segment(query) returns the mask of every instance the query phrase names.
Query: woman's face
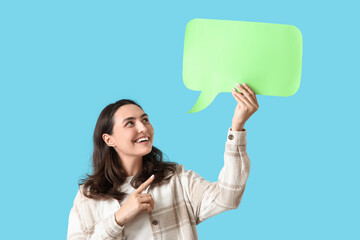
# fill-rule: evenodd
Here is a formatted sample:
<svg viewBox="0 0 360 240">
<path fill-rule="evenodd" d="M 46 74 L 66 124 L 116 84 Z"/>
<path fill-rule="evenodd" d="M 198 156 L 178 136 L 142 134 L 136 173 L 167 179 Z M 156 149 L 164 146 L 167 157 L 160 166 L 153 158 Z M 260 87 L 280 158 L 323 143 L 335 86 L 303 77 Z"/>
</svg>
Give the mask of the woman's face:
<svg viewBox="0 0 360 240">
<path fill-rule="evenodd" d="M 109 146 L 113 146 L 119 155 L 121 159 L 128 157 L 143 156 L 151 152 L 153 142 L 154 130 L 152 126 L 146 113 L 142 109 L 137 106 L 133 104 L 128 104 L 122 106 L 118 108 L 114 115 L 114 124 L 113 131 L 112 135 L 104 134 L 103 138 Z"/>
</svg>

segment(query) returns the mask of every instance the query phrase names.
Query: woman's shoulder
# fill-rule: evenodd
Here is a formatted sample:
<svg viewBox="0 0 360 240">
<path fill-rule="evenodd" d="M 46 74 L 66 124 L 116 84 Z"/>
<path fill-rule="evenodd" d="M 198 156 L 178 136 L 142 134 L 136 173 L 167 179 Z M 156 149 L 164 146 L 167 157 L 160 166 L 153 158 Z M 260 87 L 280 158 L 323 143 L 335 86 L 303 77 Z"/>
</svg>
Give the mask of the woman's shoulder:
<svg viewBox="0 0 360 240">
<path fill-rule="evenodd" d="M 78 191 L 74 200 L 80 204 L 88 204 L 95 203 L 100 200 L 98 200 L 87 197 L 89 193 L 89 187 L 85 187 L 83 183 L 82 185 L 79 186 Z"/>
<path fill-rule="evenodd" d="M 111 199 L 96 199 L 88 197 L 87 196 L 86 192 L 87 194 L 89 192 L 89 188 L 85 188 L 84 185 L 80 185 L 78 189 L 78 191 L 75 198 L 74 203 L 78 206 L 84 209 L 95 209 L 101 206 L 112 204 L 112 202 L 115 200 Z"/>
<path fill-rule="evenodd" d="M 185 167 L 181 164 L 177 163 L 174 166 L 174 171 L 172 172 L 168 172 L 166 176 L 166 177 L 170 177 L 181 174 L 181 173 L 185 171 L 184 168 Z"/>
<path fill-rule="evenodd" d="M 85 188 L 84 184 L 83 184 L 79 186 L 78 189 L 75 199 L 75 202 L 78 204 L 83 204 L 83 203 L 88 201 L 88 199 L 91 200 L 87 197 L 86 196 L 86 192 L 89 190 Z"/>
<path fill-rule="evenodd" d="M 176 164 L 175 168 L 175 172 L 174 176 L 175 175 L 179 178 L 185 177 L 187 178 L 200 177 L 196 172 L 190 169 L 185 169 L 184 165 L 180 164 Z"/>
<path fill-rule="evenodd" d="M 177 163 L 175 166 L 175 171 L 177 175 L 187 174 L 194 173 L 195 173 L 194 171 L 189 169 L 190 170 L 186 170 L 184 166 L 185 165 L 179 164 Z"/>
<path fill-rule="evenodd" d="M 185 171 L 184 165 L 180 164 L 177 164 L 176 167 L 176 172 L 179 174 Z"/>
<path fill-rule="evenodd" d="M 186 169 L 183 164 L 178 164 L 176 167 L 176 173 L 179 178 L 183 180 L 188 179 L 192 180 L 199 179 L 203 179 L 198 173 L 193 170 L 189 169 Z"/>
</svg>

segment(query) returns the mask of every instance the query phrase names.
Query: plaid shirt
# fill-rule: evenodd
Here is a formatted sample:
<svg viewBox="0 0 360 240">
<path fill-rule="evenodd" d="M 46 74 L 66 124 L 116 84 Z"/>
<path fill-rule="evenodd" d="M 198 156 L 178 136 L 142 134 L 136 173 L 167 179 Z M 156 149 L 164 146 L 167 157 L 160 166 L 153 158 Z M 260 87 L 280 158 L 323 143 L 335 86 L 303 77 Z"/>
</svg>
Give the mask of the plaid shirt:
<svg viewBox="0 0 360 240">
<path fill-rule="evenodd" d="M 177 169 L 175 174 L 170 174 L 164 179 L 163 183 L 151 185 L 144 191 L 152 194 L 154 201 L 154 208 L 148 213 L 152 229 L 153 238 L 156 240 L 160 239 L 171 240 L 182 239 L 187 240 L 194 239 L 198 239 L 196 225 L 205 220 L 213 216 L 225 211 L 238 208 L 245 188 L 250 169 L 250 161 L 246 149 L 246 130 L 242 131 L 232 131 L 229 129 L 225 146 L 224 161 L 224 165 L 220 172 L 217 182 L 211 182 L 204 179 L 199 175 L 190 169 L 186 171 L 182 165 L 177 165 Z M 67 240 L 86 239 L 126 239 L 123 233 L 124 227 L 126 230 L 126 224 L 122 227 L 115 222 L 114 214 L 120 207 L 119 201 L 113 199 L 103 200 L 95 200 L 84 197 L 81 187 L 75 198 L 73 207 L 70 211 Z"/>
</svg>

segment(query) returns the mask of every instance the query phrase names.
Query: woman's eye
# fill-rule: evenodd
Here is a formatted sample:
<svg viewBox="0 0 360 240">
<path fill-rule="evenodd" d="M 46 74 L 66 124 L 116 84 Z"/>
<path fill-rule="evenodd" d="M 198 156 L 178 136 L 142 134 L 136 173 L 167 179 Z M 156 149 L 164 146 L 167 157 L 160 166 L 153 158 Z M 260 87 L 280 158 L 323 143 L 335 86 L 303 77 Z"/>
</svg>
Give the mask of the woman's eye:
<svg viewBox="0 0 360 240">
<path fill-rule="evenodd" d="M 130 120 L 129 122 L 127 122 L 125 126 L 128 126 L 129 124 L 133 124 L 132 120 L 131 122 Z"/>
<path fill-rule="evenodd" d="M 145 122 L 149 122 L 149 119 L 148 118 L 144 118 L 143 121 Z"/>
</svg>

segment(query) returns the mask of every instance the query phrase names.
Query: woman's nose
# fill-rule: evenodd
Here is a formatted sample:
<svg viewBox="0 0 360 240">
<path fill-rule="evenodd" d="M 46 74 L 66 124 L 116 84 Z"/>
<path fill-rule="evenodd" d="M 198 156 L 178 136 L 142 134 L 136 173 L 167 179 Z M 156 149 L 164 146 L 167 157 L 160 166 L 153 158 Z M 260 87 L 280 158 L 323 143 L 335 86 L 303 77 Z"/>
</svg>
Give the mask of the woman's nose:
<svg viewBox="0 0 360 240">
<path fill-rule="evenodd" d="M 139 122 L 138 127 L 138 132 L 145 132 L 147 129 L 145 125 L 141 122 Z"/>
</svg>

